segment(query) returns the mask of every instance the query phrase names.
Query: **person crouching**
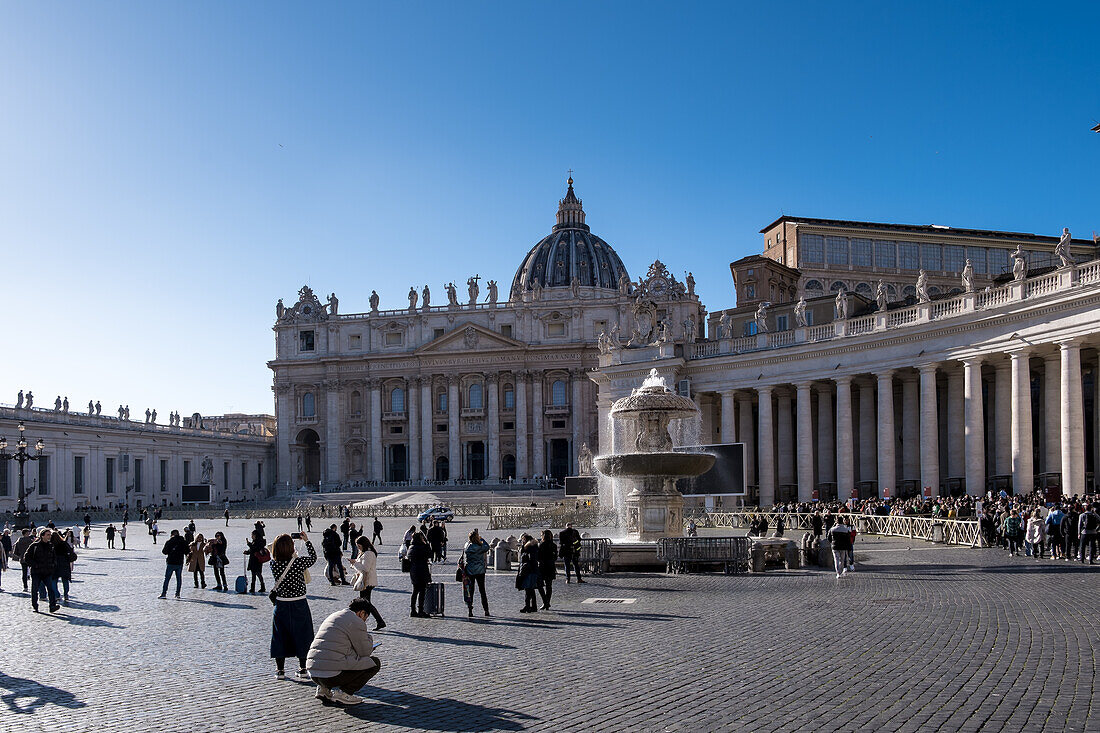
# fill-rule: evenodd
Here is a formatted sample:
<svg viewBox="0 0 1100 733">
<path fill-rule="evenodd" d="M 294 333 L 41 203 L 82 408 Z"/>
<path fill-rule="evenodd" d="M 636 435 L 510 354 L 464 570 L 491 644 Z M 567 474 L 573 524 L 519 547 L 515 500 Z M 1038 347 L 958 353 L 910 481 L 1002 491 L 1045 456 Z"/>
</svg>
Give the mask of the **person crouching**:
<svg viewBox="0 0 1100 733">
<path fill-rule="evenodd" d="M 361 703 L 363 699 L 355 695 L 380 669 L 380 660 L 374 655 L 374 643 L 366 622 L 371 613 L 371 602 L 362 598 L 354 598 L 348 608 L 334 613 L 324 620 L 317 632 L 307 654 L 307 669 L 310 676 L 317 685 L 316 698 L 351 705 Z"/>
</svg>

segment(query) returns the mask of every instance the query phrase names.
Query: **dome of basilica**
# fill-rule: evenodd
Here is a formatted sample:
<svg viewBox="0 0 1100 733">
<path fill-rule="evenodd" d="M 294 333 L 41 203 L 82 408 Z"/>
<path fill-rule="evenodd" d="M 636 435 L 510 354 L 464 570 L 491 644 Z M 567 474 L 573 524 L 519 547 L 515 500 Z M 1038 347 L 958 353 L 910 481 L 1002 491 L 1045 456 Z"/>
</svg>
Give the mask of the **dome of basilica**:
<svg viewBox="0 0 1100 733">
<path fill-rule="evenodd" d="M 570 287 L 575 276 L 579 286 L 616 289 L 621 276 L 629 276 L 620 258 L 608 243 L 591 233 L 586 223 L 581 200 L 576 197 L 571 176 L 565 198 L 560 201 L 556 223 L 550 235 L 538 242 L 528 253 L 514 276 L 511 292 L 514 296 L 531 289 L 536 280 L 543 288 Z"/>
</svg>

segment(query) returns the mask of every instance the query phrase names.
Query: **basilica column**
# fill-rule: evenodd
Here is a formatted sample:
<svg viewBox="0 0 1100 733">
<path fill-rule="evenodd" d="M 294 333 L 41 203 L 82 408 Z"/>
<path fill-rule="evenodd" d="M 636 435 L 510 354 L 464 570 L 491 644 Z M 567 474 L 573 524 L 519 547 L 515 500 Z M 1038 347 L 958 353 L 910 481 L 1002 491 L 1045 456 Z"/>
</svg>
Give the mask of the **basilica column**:
<svg viewBox="0 0 1100 733">
<path fill-rule="evenodd" d="M 448 390 L 448 458 L 449 478 L 453 480 L 463 477 L 463 469 L 460 436 L 460 415 L 459 380 L 456 376 L 448 376 L 447 380 Z"/>
<path fill-rule="evenodd" d="M 830 381 L 818 386 L 817 395 L 817 477 L 818 483 L 826 483 L 835 481 L 836 439 L 835 430 L 835 422 L 833 418 L 833 388 Z"/>
<path fill-rule="evenodd" d="M 1012 458 L 1013 492 L 1017 495 L 1031 493 L 1034 485 L 1031 383 L 1029 358 L 1030 350 L 1024 349 L 1011 352 L 1012 412 L 1011 440 Z"/>
<path fill-rule="evenodd" d="M 1002 476 L 1010 475 L 1012 471 L 1011 440 L 1011 432 L 1012 420 L 1011 416 L 1012 390 L 1010 363 L 1004 360 L 998 360 L 995 364 L 994 388 L 995 400 L 994 408 L 995 412 L 994 418 L 995 474 Z"/>
<path fill-rule="evenodd" d="M 720 393 L 720 443 L 731 443 L 736 441 L 734 430 L 735 422 L 735 403 L 736 395 L 735 391 L 728 390 Z"/>
<path fill-rule="evenodd" d="M 779 488 L 795 483 L 795 471 L 794 440 L 792 420 L 792 400 L 790 390 L 786 387 L 781 387 L 776 390 L 776 412 L 775 419 L 778 436 L 776 444 L 776 459 L 777 483 Z"/>
<path fill-rule="evenodd" d="M 325 380 L 324 386 L 326 391 L 325 470 L 324 480 L 331 482 L 342 481 L 340 458 L 343 452 L 340 437 L 340 431 L 342 420 L 340 385 L 337 379 Z"/>
<path fill-rule="evenodd" d="M 982 496 L 985 492 L 985 449 L 984 410 L 981 367 L 982 361 L 981 357 L 964 358 L 965 440 L 965 469 L 967 494 L 974 496 Z"/>
<path fill-rule="evenodd" d="M 515 420 L 516 442 L 516 479 L 529 478 L 531 474 L 528 464 L 528 431 L 527 388 L 526 372 L 517 370 L 514 374 L 515 388 Z"/>
<path fill-rule="evenodd" d="M 814 488 L 814 442 L 811 397 L 811 382 L 802 382 L 797 385 L 797 473 L 798 501 L 803 502 L 812 501 Z"/>
<path fill-rule="evenodd" d="M 419 377 L 412 377 L 408 382 L 408 424 L 407 428 L 408 442 L 408 476 L 411 481 L 419 481 L 421 463 L 420 458 L 420 432 L 419 428 L 420 382 Z"/>
<path fill-rule="evenodd" d="M 579 457 L 582 444 L 585 440 L 584 420 L 587 415 L 587 411 L 583 396 L 584 383 L 587 379 L 586 374 L 583 370 L 578 369 L 570 372 L 572 391 L 572 403 L 571 407 L 572 425 L 572 442 L 571 471 L 572 475 L 579 475 Z"/>
<path fill-rule="evenodd" d="M 544 456 L 543 413 L 543 374 L 540 370 L 531 372 L 532 378 L 532 475 L 546 475 L 546 466 Z"/>
<path fill-rule="evenodd" d="M 1061 361 L 1061 458 L 1062 492 L 1064 496 L 1085 495 L 1085 466 L 1083 397 L 1080 353 L 1081 345 L 1077 340 L 1059 342 Z"/>
<path fill-rule="evenodd" d="M 500 442 L 498 392 L 499 375 L 495 373 L 486 374 L 487 390 L 488 394 L 487 399 L 488 416 L 487 421 L 487 461 L 486 474 L 487 480 L 493 483 L 500 482 L 500 454 L 499 446 Z"/>
<path fill-rule="evenodd" d="M 891 496 L 897 496 L 896 482 L 895 435 L 893 387 L 893 370 L 886 370 L 876 374 L 878 391 L 877 399 L 878 405 L 878 475 L 879 497 L 883 499 L 885 487 L 891 488 Z"/>
<path fill-rule="evenodd" d="M 744 452 L 746 467 L 745 475 L 746 486 L 755 484 L 757 475 L 756 452 L 756 442 L 754 432 L 751 394 L 746 390 L 737 397 L 739 415 L 738 441 L 744 444 Z"/>
<path fill-rule="evenodd" d="M 854 468 L 854 442 L 852 408 L 852 377 L 844 376 L 836 379 L 836 435 L 837 449 L 836 462 L 837 496 L 839 501 L 847 501 L 851 496 L 855 485 Z"/>
<path fill-rule="evenodd" d="M 421 474 L 422 480 L 434 480 L 433 429 L 433 378 L 429 375 L 420 377 L 420 409 L 421 413 L 420 428 L 421 432 L 419 438 L 420 442 Z"/>
<path fill-rule="evenodd" d="M 919 391 L 920 407 L 919 445 L 920 457 L 921 495 L 927 487 L 934 498 L 940 495 L 940 465 L 938 399 L 937 392 L 937 364 L 924 364 L 919 367 L 920 379 Z"/>
<path fill-rule="evenodd" d="M 955 478 L 965 475 L 964 463 L 965 459 L 965 412 L 963 376 L 962 372 L 954 367 L 947 371 L 947 428 L 948 478 Z"/>
<path fill-rule="evenodd" d="M 371 417 L 370 426 L 370 463 L 369 474 L 371 481 L 384 481 L 383 462 L 382 425 L 382 393 L 381 380 L 372 378 L 369 382 L 370 396 L 370 413 Z"/>
<path fill-rule="evenodd" d="M 294 398 L 290 384 L 280 382 L 274 385 L 277 424 L 280 428 L 276 434 L 277 483 L 283 488 L 289 486 L 288 482 L 300 482 L 300 477 L 294 475 L 290 445 L 292 429 L 294 422 Z M 86 494 L 92 486 L 90 477 L 97 474 L 90 473 L 92 456 L 88 457 L 85 468 L 86 477 L 85 484 Z M 153 493 L 160 492 L 159 475 L 159 464 L 157 464 L 157 482 Z"/>
<path fill-rule="evenodd" d="M 1064 395 L 1060 382 L 1060 373 L 1062 369 L 1062 357 L 1058 351 L 1043 357 L 1044 368 L 1043 373 L 1042 405 L 1043 445 L 1041 471 L 1045 473 L 1060 472 L 1062 461 L 1061 434 L 1061 409 L 1059 405 Z"/>
<path fill-rule="evenodd" d="M 902 385 L 902 428 L 901 432 L 902 448 L 902 459 L 901 478 L 906 481 L 919 479 L 920 473 L 920 421 L 919 384 L 917 375 L 910 373 L 904 373 L 900 378 Z"/>
<path fill-rule="evenodd" d="M 774 440 L 772 398 L 772 387 L 768 386 L 758 388 L 759 403 L 758 408 L 759 433 L 758 438 L 758 457 L 759 505 L 763 508 L 769 508 L 775 504 L 775 483 L 776 469 L 774 457 Z"/>
<path fill-rule="evenodd" d="M 877 451 L 877 440 L 875 422 L 875 408 L 874 385 L 871 381 L 862 381 L 859 385 L 859 411 L 860 415 L 859 438 L 859 451 L 860 463 L 859 482 L 877 481 L 877 465 L 876 461 Z"/>
</svg>

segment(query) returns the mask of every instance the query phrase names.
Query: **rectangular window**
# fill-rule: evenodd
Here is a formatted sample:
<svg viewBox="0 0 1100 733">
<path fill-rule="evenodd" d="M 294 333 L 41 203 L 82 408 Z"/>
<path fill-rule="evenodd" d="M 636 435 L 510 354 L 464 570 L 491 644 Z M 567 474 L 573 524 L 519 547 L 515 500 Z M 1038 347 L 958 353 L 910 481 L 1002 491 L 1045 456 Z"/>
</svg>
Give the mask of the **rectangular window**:
<svg viewBox="0 0 1100 733">
<path fill-rule="evenodd" d="M 84 493 L 84 479 L 85 457 L 81 456 L 75 456 L 73 466 L 73 493 L 78 495 Z"/>
<path fill-rule="evenodd" d="M 448 410 L 448 394 L 445 392 L 440 392 L 437 396 L 437 411 L 446 413 Z"/>
<path fill-rule="evenodd" d="M 10 461 L 5 460 L 0 462 L 0 495 L 5 497 L 10 495 L 9 470 Z"/>
<path fill-rule="evenodd" d="M 1008 272 L 1009 268 L 1009 254 L 1008 250 L 1000 248 L 990 248 L 988 251 L 988 257 L 989 273 L 992 275 L 999 275 Z"/>
<path fill-rule="evenodd" d="M 879 268 L 897 268 L 897 259 L 896 244 L 894 241 L 882 240 L 875 240 L 875 266 Z"/>
<path fill-rule="evenodd" d="M 400 346 L 403 342 L 403 334 L 400 332 L 386 332 L 384 342 L 386 346 Z"/>
<path fill-rule="evenodd" d="M 515 410 L 515 393 L 513 387 L 505 387 L 503 394 L 504 409 L 509 410 Z"/>
<path fill-rule="evenodd" d="M 922 267 L 927 270 L 939 271 L 943 269 L 942 245 L 936 244 L 921 244 L 921 257 Z"/>
<path fill-rule="evenodd" d="M 898 267 L 901 269 L 912 270 L 916 270 L 920 268 L 919 261 L 919 251 L 917 243 L 907 242 L 898 242 Z"/>
<path fill-rule="evenodd" d="M 448 426 L 445 424 L 437 424 L 436 429 L 436 431 L 442 433 L 446 433 L 448 430 Z"/>
<path fill-rule="evenodd" d="M 788 316 L 784 314 L 785 315 L 778 315 L 776 320 L 777 326 L 777 331 L 784 331 L 788 330 Z"/>
<path fill-rule="evenodd" d="M 229 477 L 230 461 L 223 461 L 223 488 L 227 493 L 229 489 Z"/>
<path fill-rule="evenodd" d="M 143 490 L 143 471 L 144 459 L 134 459 L 134 477 L 133 488 L 136 493 L 141 493 Z"/>
<path fill-rule="evenodd" d="M 566 427 L 564 420 L 551 420 L 551 429 L 562 429 Z"/>
<path fill-rule="evenodd" d="M 745 336 L 749 336 L 756 335 L 757 331 L 757 324 L 753 321 L 749 321 L 744 324 L 744 328 L 743 332 Z"/>
<path fill-rule="evenodd" d="M 800 236 L 799 240 L 801 247 L 801 259 L 806 262 L 813 263 L 824 263 L 824 237 L 820 235 L 806 234 Z"/>
<path fill-rule="evenodd" d="M 849 261 L 848 244 L 848 239 L 845 237 L 826 236 L 827 263 L 831 265 L 848 265 Z"/>
<path fill-rule="evenodd" d="M 315 332 L 311 330 L 299 332 L 299 348 L 300 352 L 312 352 L 315 348 Z"/>
<path fill-rule="evenodd" d="M 247 491 L 247 464 L 244 462 L 242 462 L 240 468 L 241 484 L 241 488 L 242 492 Z"/>
<path fill-rule="evenodd" d="M 806 326 L 814 326 L 813 311 L 808 309 L 805 314 L 806 320 Z"/>
<path fill-rule="evenodd" d="M 349 334 L 349 350 L 361 350 L 362 346 L 362 334 Z"/>
<path fill-rule="evenodd" d="M 183 484 L 190 484 L 189 476 L 190 477 L 190 460 L 183 460 Z"/>
<path fill-rule="evenodd" d="M 513 324 L 502 324 L 500 327 L 500 331 L 501 335 L 511 339 L 513 335 Z"/>
<path fill-rule="evenodd" d="M 115 491 L 115 458 L 108 457 L 106 460 L 106 473 L 105 477 L 106 481 L 106 494 L 113 494 Z"/>
<path fill-rule="evenodd" d="M 748 284 L 745 288 L 745 292 L 746 298 L 751 299 L 755 298 L 756 296 L 755 284 Z"/>
<path fill-rule="evenodd" d="M 859 267 L 871 267 L 873 263 L 872 254 L 873 247 L 872 240 L 854 238 L 850 240 L 852 265 Z"/>
<path fill-rule="evenodd" d="M 163 459 L 160 462 L 160 475 L 159 484 L 161 492 L 167 492 L 167 481 L 168 461 Z"/>
<path fill-rule="evenodd" d="M 944 252 L 943 270 L 954 273 L 961 273 L 965 264 L 965 248 L 957 245 L 944 245 Z"/>
<path fill-rule="evenodd" d="M 502 430 L 514 430 L 515 423 L 511 421 L 506 421 L 502 423 Z"/>
<path fill-rule="evenodd" d="M 983 247 L 967 247 L 967 258 L 971 260 L 972 265 L 976 274 L 986 274 L 988 271 L 986 256 L 986 249 Z"/>
<path fill-rule="evenodd" d="M 547 325 L 547 335 L 553 337 L 565 336 L 565 323 L 551 323 Z"/>
<path fill-rule="evenodd" d="M 445 335 L 445 328 L 433 328 L 433 339 L 438 339 Z"/>
<path fill-rule="evenodd" d="M 392 426 L 390 429 L 390 434 L 398 435 L 403 434 L 403 426 Z"/>
<path fill-rule="evenodd" d="M 45 495 L 49 493 L 48 471 L 49 461 L 49 456 L 41 456 L 38 461 L 38 494 Z"/>
</svg>

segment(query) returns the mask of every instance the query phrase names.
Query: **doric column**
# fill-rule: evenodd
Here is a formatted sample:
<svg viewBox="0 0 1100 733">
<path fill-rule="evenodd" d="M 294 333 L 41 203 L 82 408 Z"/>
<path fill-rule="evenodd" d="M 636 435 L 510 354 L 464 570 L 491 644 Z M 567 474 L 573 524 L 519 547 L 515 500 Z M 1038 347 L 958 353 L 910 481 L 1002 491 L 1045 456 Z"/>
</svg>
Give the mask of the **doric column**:
<svg viewBox="0 0 1100 733">
<path fill-rule="evenodd" d="M 854 442 L 852 408 L 852 377 L 844 376 L 836 379 L 836 441 L 837 445 L 836 470 L 838 499 L 843 502 L 850 498 L 855 485 L 854 464 Z"/>
<path fill-rule="evenodd" d="M 813 500 L 814 482 L 814 442 L 811 399 L 812 391 L 812 382 L 802 382 L 797 385 L 797 475 L 798 497 L 800 502 L 807 502 Z"/>
<path fill-rule="evenodd" d="M 768 386 L 758 388 L 758 420 L 759 424 L 758 447 L 759 502 L 761 507 L 770 507 L 775 504 L 775 475 L 773 413 L 772 406 L 772 387 Z"/>
<path fill-rule="evenodd" d="M 869 381 L 861 381 L 859 385 L 859 455 L 860 461 L 859 482 L 877 481 L 877 444 L 874 388 L 874 384 Z"/>
<path fill-rule="evenodd" d="M 757 469 L 756 441 L 754 431 L 751 394 L 747 390 L 738 395 L 739 426 L 738 431 L 738 442 L 744 443 L 744 451 L 746 467 L 746 485 L 752 485 L 756 483 Z"/>
<path fill-rule="evenodd" d="M 1029 351 L 1025 350 L 1010 352 L 1011 367 L 1012 409 L 1011 444 L 1012 458 L 1013 492 L 1017 495 L 1030 493 L 1034 486 L 1031 380 L 1030 374 Z"/>
<path fill-rule="evenodd" d="M 735 408 L 736 392 L 732 390 L 720 392 L 720 443 L 730 443 L 735 442 Z"/>
<path fill-rule="evenodd" d="M 796 469 L 794 450 L 794 441 L 792 419 L 792 401 L 790 389 L 780 386 L 776 391 L 776 409 L 775 422 L 777 433 L 776 467 L 777 475 L 777 483 L 779 487 L 795 483 Z"/>
<path fill-rule="evenodd" d="M 523 371 L 516 371 L 514 375 L 515 383 L 515 420 L 516 442 L 516 478 L 528 478 L 532 475 L 528 463 L 528 421 L 529 417 L 527 405 L 527 374 Z"/>
<path fill-rule="evenodd" d="M 836 426 L 833 416 L 833 398 L 831 381 L 818 385 L 817 397 L 817 483 L 827 483 L 835 480 L 836 438 L 835 430 Z"/>
<path fill-rule="evenodd" d="M 1061 467 L 1063 496 L 1085 495 L 1085 466 L 1083 398 L 1080 353 L 1081 347 L 1079 342 L 1070 340 L 1059 343 L 1061 358 Z"/>
<path fill-rule="evenodd" d="M 498 388 L 499 374 L 489 372 L 486 376 L 487 388 L 487 408 L 488 412 L 487 423 L 487 459 L 486 476 L 491 483 L 500 481 L 500 476 L 499 423 Z"/>
<path fill-rule="evenodd" d="M 572 442 L 571 471 L 572 475 L 579 475 L 579 456 L 582 443 L 585 439 L 584 422 L 587 412 L 583 396 L 583 389 L 584 383 L 587 379 L 586 373 L 581 369 L 571 371 L 572 401 L 571 409 L 572 423 Z"/>
<path fill-rule="evenodd" d="M 939 419 L 938 417 L 937 364 L 924 364 L 919 367 L 920 379 L 919 391 L 920 407 L 920 423 L 919 434 L 921 489 L 922 496 L 926 487 L 930 490 L 932 497 L 939 496 L 940 492 Z"/>
<path fill-rule="evenodd" d="M 897 496 L 896 477 L 894 412 L 893 391 L 893 370 L 886 370 L 877 374 L 878 434 L 878 482 L 880 499 L 884 496 L 883 489 L 890 487 L 892 496 Z"/>
<path fill-rule="evenodd" d="M 965 475 L 965 440 L 964 436 L 965 410 L 963 376 L 962 371 L 952 367 L 947 373 L 947 448 L 948 458 L 947 465 L 948 477 L 955 478 Z"/>
<path fill-rule="evenodd" d="M 974 496 L 982 496 L 985 492 L 985 449 L 984 412 L 981 369 L 982 359 L 978 357 L 963 359 L 964 371 L 965 428 L 965 469 L 967 494 Z"/>
<path fill-rule="evenodd" d="M 460 416 L 459 379 L 455 376 L 448 376 L 447 380 L 448 390 L 448 449 L 449 479 L 457 479 L 463 477 L 460 432 Z"/>
<path fill-rule="evenodd" d="M 920 442 L 918 438 L 920 434 L 920 423 L 919 384 L 917 375 L 910 373 L 904 373 L 900 378 L 902 385 L 902 427 L 901 431 L 902 449 L 901 476 L 903 480 L 916 480 L 920 475 Z"/>
<path fill-rule="evenodd" d="M 1043 357 L 1044 368 L 1043 373 L 1042 407 L 1043 445 L 1041 471 L 1045 473 L 1060 472 L 1062 461 L 1061 434 L 1061 413 L 1060 402 L 1064 395 L 1061 387 L 1060 373 L 1062 369 L 1062 357 L 1059 351 Z"/>
<path fill-rule="evenodd" d="M 434 465 L 433 432 L 434 421 L 433 414 L 433 378 L 429 375 L 420 377 L 420 407 L 421 415 L 420 428 L 421 432 L 419 438 L 420 442 L 421 472 L 422 480 L 435 480 Z"/>
<path fill-rule="evenodd" d="M 532 386 L 532 475 L 546 475 L 546 466 L 544 456 L 543 409 L 543 373 L 539 371 L 532 371 Z"/>
<path fill-rule="evenodd" d="M 1012 390 L 1010 364 L 1007 360 L 999 359 L 994 364 L 994 423 L 995 474 L 1002 476 L 1010 475 L 1012 471 L 1011 438 L 1011 432 L 1012 420 L 1011 416 Z"/>
<path fill-rule="evenodd" d="M 420 478 L 421 463 L 420 458 L 420 435 L 419 426 L 420 412 L 419 408 L 420 402 L 420 377 L 414 377 L 408 380 L 408 408 L 408 454 L 407 458 L 409 479 L 417 482 Z"/>
<path fill-rule="evenodd" d="M 372 379 L 368 382 L 370 391 L 370 413 L 371 417 L 370 426 L 370 460 L 369 475 L 371 480 L 378 481 L 384 480 L 383 463 L 382 424 L 382 385 L 380 379 Z"/>
</svg>

